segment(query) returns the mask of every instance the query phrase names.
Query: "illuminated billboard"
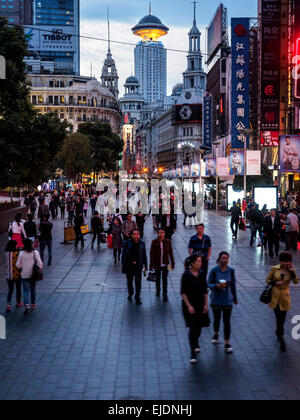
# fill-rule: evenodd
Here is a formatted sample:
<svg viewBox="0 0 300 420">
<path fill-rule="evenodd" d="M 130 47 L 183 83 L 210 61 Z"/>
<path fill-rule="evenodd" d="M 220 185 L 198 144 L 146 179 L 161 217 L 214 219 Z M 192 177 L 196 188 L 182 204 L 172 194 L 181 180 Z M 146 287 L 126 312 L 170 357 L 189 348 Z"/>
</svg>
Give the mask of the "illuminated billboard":
<svg viewBox="0 0 300 420">
<path fill-rule="evenodd" d="M 279 208 L 278 207 L 278 187 L 268 186 L 265 186 L 261 187 L 254 187 L 253 190 L 254 198 L 254 202 L 259 205 L 259 206 L 260 211 L 266 204 L 268 210 L 275 209 Z"/>
</svg>

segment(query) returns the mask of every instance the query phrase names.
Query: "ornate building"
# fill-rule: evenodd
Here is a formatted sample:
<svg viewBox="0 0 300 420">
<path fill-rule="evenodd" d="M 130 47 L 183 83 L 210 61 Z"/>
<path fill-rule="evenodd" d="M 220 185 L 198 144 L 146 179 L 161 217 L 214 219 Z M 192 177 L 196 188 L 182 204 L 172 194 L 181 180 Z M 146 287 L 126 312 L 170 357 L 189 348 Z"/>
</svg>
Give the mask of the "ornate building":
<svg viewBox="0 0 300 420">
<path fill-rule="evenodd" d="M 43 114 L 56 112 L 61 120 L 67 120 L 70 124 L 69 132 L 76 132 L 80 124 L 87 122 L 96 122 L 98 121 L 110 123 L 114 132 L 120 134 L 121 116 L 117 100 L 111 90 L 103 86 L 95 78 L 91 78 L 79 76 L 37 75 L 31 74 L 27 76 L 30 87 L 30 98 L 31 102 L 38 111 Z"/>
</svg>

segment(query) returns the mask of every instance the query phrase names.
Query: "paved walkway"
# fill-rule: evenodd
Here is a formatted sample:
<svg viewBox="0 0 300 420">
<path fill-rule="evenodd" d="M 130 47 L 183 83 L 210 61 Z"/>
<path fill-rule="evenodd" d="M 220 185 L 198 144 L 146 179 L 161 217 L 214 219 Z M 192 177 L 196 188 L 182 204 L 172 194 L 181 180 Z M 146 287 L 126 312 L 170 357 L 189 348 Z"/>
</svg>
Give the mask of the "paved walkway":
<svg viewBox="0 0 300 420">
<path fill-rule="evenodd" d="M 176 269 L 170 276 L 170 303 L 166 304 L 156 299 L 154 285 L 143 282 L 143 307 L 138 307 L 127 302 L 126 281 L 118 266 L 113 265 L 112 252 L 106 248 L 99 250 L 90 248 L 91 237 L 87 236 L 86 247 L 83 251 L 74 249 L 73 245 L 63 245 L 62 221 L 55 222 L 55 237 L 53 266 L 45 270 L 45 281 L 38 285 L 38 311 L 24 318 L 22 311 L 13 311 L 7 318 L 7 341 L 0 341 L 0 399 L 153 399 L 157 400 L 166 399 L 300 399 L 300 343 L 292 339 L 292 316 L 300 313 L 300 288 L 292 288 L 293 310 L 288 314 L 287 337 L 288 350 L 285 355 L 280 352 L 274 336 L 275 325 L 272 312 L 258 301 L 267 273 L 276 260 L 272 260 L 259 249 L 249 247 L 249 232 L 241 234 L 238 242 L 232 240 L 229 219 L 205 211 L 204 220 L 213 242 L 213 262 L 221 250 L 229 251 L 231 255 L 231 265 L 236 268 L 240 303 L 234 311 L 232 344 L 236 350 L 233 356 L 224 354 L 223 346 L 213 347 L 210 343 L 212 329 L 204 330 L 201 342 L 203 350 L 196 367 L 190 366 L 187 333 L 181 313 L 180 281 L 189 238 L 194 232 L 194 228 L 184 228 L 180 222 L 174 238 Z M 0 236 L 0 313 L 4 314 L 6 291 L 3 251 L 6 237 Z M 145 228 L 146 242 L 148 250 L 154 235 L 150 220 Z M 299 251 L 294 261 L 300 274 Z"/>
</svg>

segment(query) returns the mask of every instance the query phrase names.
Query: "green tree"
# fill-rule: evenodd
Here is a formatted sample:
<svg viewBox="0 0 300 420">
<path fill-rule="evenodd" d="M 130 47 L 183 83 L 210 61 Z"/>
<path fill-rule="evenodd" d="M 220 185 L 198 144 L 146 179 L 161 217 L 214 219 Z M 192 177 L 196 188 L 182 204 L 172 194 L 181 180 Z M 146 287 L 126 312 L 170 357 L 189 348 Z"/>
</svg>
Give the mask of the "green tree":
<svg viewBox="0 0 300 420">
<path fill-rule="evenodd" d="M 94 123 L 89 123 L 81 124 L 78 131 L 88 136 L 90 140 L 92 159 L 91 168 L 95 174 L 103 170 L 108 172 L 116 170 L 116 163 L 119 159 L 119 155 L 123 149 L 123 143 L 120 137 L 112 132 L 111 124 L 98 122 Z"/>
<path fill-rule="evenodd" d="M 0 176 L 0 188 L 11 186 L 20 187 L 27 185 L 34 186 L 45 180 L 53 171 L 54 162 L 53 158 L 61 147 L 61 143 L 66 136 L 67 122 L 61 122 L 55 115 L 39 115 L 29 102 L 29 88 L 26 82 L 26 72 L 24 58 L 27 54 L 27 44 L 23 29 L 19 26 L 9 26 L 4 18 L 0 18 L 0 55 L 4 56 L 6 61 L 6 80 L 0 80 L 0 159 L 1 163 Z"/>
<path fill-rule="evenodd" d="M 57 154 L 57 159 L 60 166 L 64 171 L 65 175 L 76 182 L 80 180 L 80 176 L 84 173 L 88 173 L 91 169 L 91 150 L 89 138 L 81 133 L 73 133 L 75 134 L 68 135 L 63 144 L 61 151 Z"/>
<path fill-rule="evenodd" d="M 262 164 L 262 171 L 261 176 L 247 176 L 247 192 L 252 192 L 252 190 L 254 186 L 273 186 L 274 184 L 273 177 L 272 173 L 265 164 Z M 243 190 L 244 188 L 244 177 L 242 176 L 235 176 L 233 187 L 234 191 L 239 192 Z"/>
</svg>

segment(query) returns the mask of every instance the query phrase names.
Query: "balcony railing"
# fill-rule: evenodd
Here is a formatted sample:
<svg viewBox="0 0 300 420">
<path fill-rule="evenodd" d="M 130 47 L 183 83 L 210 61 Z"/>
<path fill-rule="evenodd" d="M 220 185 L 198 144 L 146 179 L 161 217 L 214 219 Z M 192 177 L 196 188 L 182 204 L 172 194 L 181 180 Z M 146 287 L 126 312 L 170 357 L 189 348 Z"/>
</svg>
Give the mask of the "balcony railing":
<svg viewBox="0 0 300 420">
<path fill-rule="evenodd" d="M 97 105 L 97 106 L 89 104 L 84 104 L 68 102 L 54 102 L 52 103 L 48 101 L 45 101 L 41 102 L 35 102 L 37 103 L 31 102 L 35 106 L 46 106 L 69 107 L 84 108 L 101 109 L 105 109 L 112 110 L 121 114 L 121 110 L 117 107 L 112 106 L 108 105 Z"/>
</svg>

